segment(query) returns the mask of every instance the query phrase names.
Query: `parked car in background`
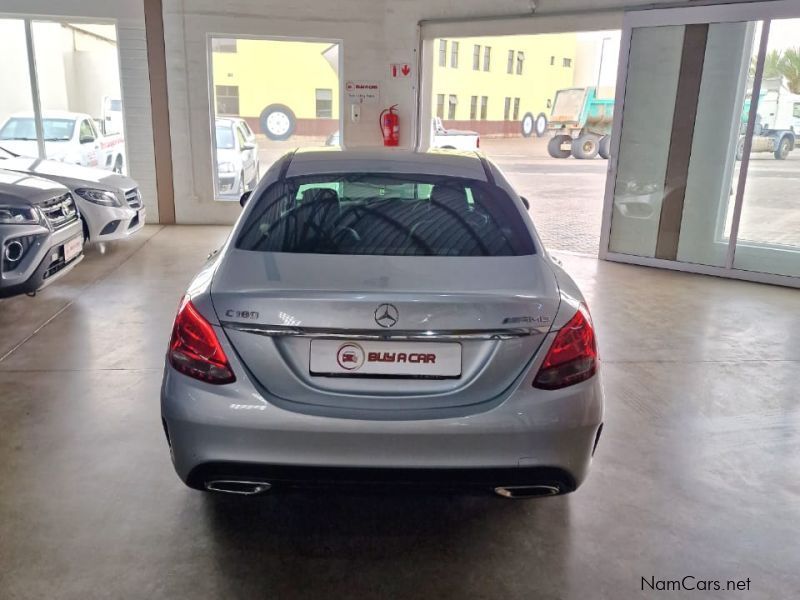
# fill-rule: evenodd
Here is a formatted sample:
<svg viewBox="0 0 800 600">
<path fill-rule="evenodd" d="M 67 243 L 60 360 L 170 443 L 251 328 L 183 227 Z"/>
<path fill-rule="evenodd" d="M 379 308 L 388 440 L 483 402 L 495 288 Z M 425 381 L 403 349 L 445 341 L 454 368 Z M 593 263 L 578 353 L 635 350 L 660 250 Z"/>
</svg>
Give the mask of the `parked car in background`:
<svg viewBox="0 0 800 600">
<path fill-rule="evenodd" d="M 85 238 L 92 242 L 112 241 L 126 238 L 140 230 L 145 223 L 146 214 L 142 198 L 136 182 L 127 176 L 104 170 L 62 163 L 57 161 L 18 156 L 0 146 L 0 168 L 45 178 L 60 183 L 68 188 L 72 193 L 84 224 L 83 229 Z"/>
<path fill-rule="evenodd" d="M 433 148 L 453 149 L 471 151 L 477 150 L 480 146 L 480 137 L 478 133 L 474 131 L 449 129 L 445 128 L 441 118 L 435 117 L 432 121 L 431 146 Z"/>
<path fill-rule="evenodd" d="M 244 119 L 233 117 L 218 117 L 215 121 L 216 152 L 218 187 L 218 196 L 238 200 L 245 191 L 253 190 L 259 181 L 260 175 L 260 168 L 257 145 L 254 134 L 247 124 Z"/>
<path fill-rule="evenodd" d="M 83 234 L 76 204 L 67 188 L 53 181 L 16 172 L 0 169 L 0 298 L 26 293 L 32 294 L 68 273 L 83 258 Z"/>
<path fill-rule="evenodd" d="M 126 160 L 124 139 L 121 133 L 104 134 L 99 131 L 93 119 L 88 114 L 58 111 L 45 111 L 42 116 L 42 123 L 46 158 L 89 167 L 96 167 L 123 173 L 126 165 Z M 0 144 L 8 150 L 21 156 L 39 157 L 35 121 L 32 113 L 18 113 L 10 116 L 0 128 Z"/>
</svg>

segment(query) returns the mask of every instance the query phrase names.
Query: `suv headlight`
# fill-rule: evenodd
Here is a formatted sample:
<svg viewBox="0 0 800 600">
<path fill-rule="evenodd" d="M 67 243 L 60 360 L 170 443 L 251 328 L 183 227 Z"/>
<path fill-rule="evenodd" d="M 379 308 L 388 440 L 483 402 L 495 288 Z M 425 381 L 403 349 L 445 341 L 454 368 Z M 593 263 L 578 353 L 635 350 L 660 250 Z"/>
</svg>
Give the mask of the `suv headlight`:
<svg viewBox="0 0 800 600">
<path fill-rule="evenodd" d="M 235 173 L 235 167 L 233 163 L 229 162 L 223 162 L 218 164 L 218 169 L 219 173 Z"/>
<path fill-rule="evenodd" d="M 76 189 L 75 192 L 82 198 L 90 202 L 101 205 L 117 207 L 121 205 L 115 194 L 111 192 L 103 190 L 82 188 L 84 189 Z"/>
<path fill-rule="evenodd" d="M 31 206 L 18 206 L 0 205 L 0 224 L 40 224 L 40 215 L 36 208 Z"/>
</svg>

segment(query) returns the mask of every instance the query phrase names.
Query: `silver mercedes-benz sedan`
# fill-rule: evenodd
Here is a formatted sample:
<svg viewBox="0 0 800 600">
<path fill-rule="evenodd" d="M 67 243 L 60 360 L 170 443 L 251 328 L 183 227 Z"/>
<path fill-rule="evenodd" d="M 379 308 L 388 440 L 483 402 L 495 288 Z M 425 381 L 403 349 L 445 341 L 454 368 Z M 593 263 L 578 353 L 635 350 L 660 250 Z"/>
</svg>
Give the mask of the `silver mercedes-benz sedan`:
<svg viewBox="0 0 800 600">
<path fill-rule="evenodd" d="M 277 160 L 250 196 L 227 242 L 194 279 L 179 307 L 167 354 L 161 397 L 163 423 L 176 473 L 192 488 L 251 495 L 287 485 L 380 484 L 439 485 L 492 490 L 505 497 L 529 497 L 572 492 L 584 481 L 602 428 L 603 400 L 595 335 L 590 313 L 576 285 L 543 248 L 522 199 L 492 162 L 477 153 L 364 150 L 297 151 Z"/>
</svg>

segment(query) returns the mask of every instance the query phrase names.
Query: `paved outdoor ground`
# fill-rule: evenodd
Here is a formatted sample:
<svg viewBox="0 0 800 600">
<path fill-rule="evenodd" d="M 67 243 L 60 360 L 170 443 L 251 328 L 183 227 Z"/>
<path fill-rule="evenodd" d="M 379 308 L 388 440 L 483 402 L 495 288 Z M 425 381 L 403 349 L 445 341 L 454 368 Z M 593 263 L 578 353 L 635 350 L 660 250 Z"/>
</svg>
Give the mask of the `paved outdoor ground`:
<svg viewBox="0 0 800 600">
<path fill-rule="evenodd" d="M 594 256 L 598 253 L 607 164 L 604 159 L 584 160 L 551 158 L 546 151 L 547 138 L 482 138 L 481 149 L 501 167 L 515 187 L 531 204 L 530 212 L 545 245 L 550 249 Z M 754 154 L 751 159 L 739 236 L 743 240 L 800 248 L 800 147 L 786 161 L 775 160 L 770 153 Z M 269 142 L 259 135 L 262 172 L 279 156 L 297 146 L 324 146 L 324 138 L 297 138 L 282 142 Z"/>
</svg>

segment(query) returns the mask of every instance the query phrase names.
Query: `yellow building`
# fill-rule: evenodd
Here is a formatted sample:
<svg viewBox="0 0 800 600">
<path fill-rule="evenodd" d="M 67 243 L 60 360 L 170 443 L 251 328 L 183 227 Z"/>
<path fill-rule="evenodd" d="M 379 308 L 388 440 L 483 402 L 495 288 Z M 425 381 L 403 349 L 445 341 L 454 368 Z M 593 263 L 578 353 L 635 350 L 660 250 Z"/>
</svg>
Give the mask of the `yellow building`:
<svg viewBox="0 0 800 600">
<path fill-rule="evenodd" d="M 293 135 L 327 135 L 338 128 L 339 107 L 338 46 L 329 43 L 282 41 L 277 40 L 212 38 L 212 66 L 215 112 L 221 116 L 240 116 L 246 119 L 255 131 L 264 133 L 272 139 L 285 139 Z"/>
<path fill-rule="evenodd" d="M 447 127 L 459 127 L 473 129 L 484 135 L 521 135 L 523 118 L 529 115 L 526 121 L 527 133 L 544 133 L 546 124 L 542 117 L 548 117 L 556 90 L 573 86 L 577 38 L 576 33 L 546 35 L 479 37 L 434 40 L 433 114 L 441 117 Z"/>
</svg>

